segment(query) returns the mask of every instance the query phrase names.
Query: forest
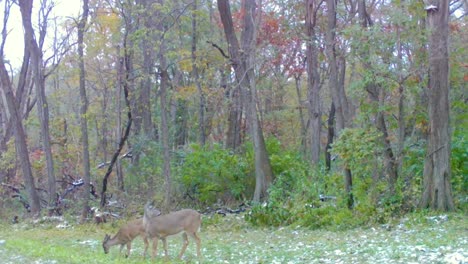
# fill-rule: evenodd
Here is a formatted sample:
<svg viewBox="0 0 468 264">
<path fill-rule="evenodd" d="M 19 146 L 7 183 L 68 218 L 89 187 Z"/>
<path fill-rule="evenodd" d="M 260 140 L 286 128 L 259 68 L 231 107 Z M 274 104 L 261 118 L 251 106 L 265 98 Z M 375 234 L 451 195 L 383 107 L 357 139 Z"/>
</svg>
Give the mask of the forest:
<svg viewBox="0 0 468 264">
<path fill-rule="evenodd" d="M 171 0 L 0 0 L 0 258 L 3 263 L 384 263 L 468 263 L 468 186 L 468 110 L 467 97 L 468 67 L 467 0 Z M 183 231 L 182 239 L 174 234 Z"/>
<path fill-rule="evenodd" d="M 1 0 L 0 83 L 0 204 L 2 221 L 16 221 L 43 216 L 75 216 L 82 223 L 97 221 L 99 209 L 103 218 L 126 217 L 142 212 L 146 201 L 153 201 L 164 212 L 185 208 L 201 210 L 248 210 L 244 220 L 255 226 L 353 227 L 376 223 L 381 224 L 418 210 L 467 212 L 468 192 L 467 89 L 468 77 L 466 19 L 467 2 L 459 0 L 409 1 L 367 0 L 245 0 L 239 1 L 217 0 L 134 0 L 82 0 L 73 17 L 60 14 L 57 1 Z M 22 44 L 9 36 L 22 31 Z M 8 53 L 12 44 L 18 54 Z"/>
</svg>

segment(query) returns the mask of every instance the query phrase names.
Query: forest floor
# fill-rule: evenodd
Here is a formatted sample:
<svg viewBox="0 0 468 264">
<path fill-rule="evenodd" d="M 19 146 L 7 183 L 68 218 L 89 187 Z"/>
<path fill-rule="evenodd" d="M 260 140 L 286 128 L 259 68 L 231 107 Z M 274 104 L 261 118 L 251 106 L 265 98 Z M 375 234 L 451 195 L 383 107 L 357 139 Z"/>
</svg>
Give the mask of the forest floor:
<svg viewBox="0 0 468 264">
<path fill-rule="evenodd" d="M 133 242 L 132 255 L 126 259 L 119 251 L 118 246 L 112 247 L 109 254 L 105 256 L 101 244 L 105 233 L 115 234 L 120 223 L 73 225 L 64 220 L 54 221 L 46 220 L 12 225 L 4 223 L 0 224 L 0 262 L 5 264 L 10 263 L 35 263 L 39 264 L 52 263 L 264 263 L 468 263 L 468 219 L 465 214 L 442 214 L 430 216 L 410 215 L 389 224 L 338 231 L 306 229 L 296 226 L 273 228 L 261 228 L 253 227 L 244 221 L 242 215 L 217 216 L 213 217 L 205 216 L 205 222 L 200 233 L 203 259 L 199 261 L 196 256 L 195 242 L 190 244 L 182 261 L 177 261 L 176 257 L 182 245 L 181 235 L 173 236 L 168 239 L 169 259 L 162 258 L 162 243 L 159 243 L 159 254 L 155 261 L 142 258 L 143 243 L 140 237 Z"/>
</svg>

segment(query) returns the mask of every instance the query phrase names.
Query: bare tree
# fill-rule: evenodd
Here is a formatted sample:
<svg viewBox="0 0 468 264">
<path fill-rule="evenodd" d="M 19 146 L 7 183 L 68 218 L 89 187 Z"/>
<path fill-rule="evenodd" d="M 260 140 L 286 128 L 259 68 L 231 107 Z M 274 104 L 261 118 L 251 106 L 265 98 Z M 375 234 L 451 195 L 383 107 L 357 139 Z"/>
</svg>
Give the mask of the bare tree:
<svg viewBox="0 0 468 264">
<path fill-rule="evenodd" d="M 429 33 L 429 82 L 428 86 L 429 102 L 428 110 L 429 114 L 429 131 L 427 151 L 424 167 L 424 181 L 422 198 L 420 202 L 420 207 L 425 208 L 429 208 L 445 211 L 454 210 L 454 206 L 451 187 L 451 171 L 450 162 L 451 146 L 449 120 L 450 119 L 449 100 L 449 65 L 448 42 L 449 27 L 448 23 L 449 19 L 449 0 L 432 0 L 426 8 Z"/>
</svg>

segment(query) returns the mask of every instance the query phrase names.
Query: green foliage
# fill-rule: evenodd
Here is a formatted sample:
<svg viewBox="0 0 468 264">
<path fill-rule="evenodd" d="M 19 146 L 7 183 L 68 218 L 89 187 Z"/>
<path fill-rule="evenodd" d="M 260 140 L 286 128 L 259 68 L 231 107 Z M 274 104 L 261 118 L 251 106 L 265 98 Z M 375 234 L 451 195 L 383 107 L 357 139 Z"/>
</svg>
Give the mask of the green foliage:
<svg viewBox="0 0 468 264">
<path fill-rule="evenodd" d="M 7 143 L 7 151 L 2 151 L 0 154 L 0 170 L 6 170 L 14 168 L 16 159 L 16 152 L 14 138 L 11 138 Z"/>
<path fill-rule="evenodd" d="M 233 199 L 240 200 L 244 199 L 249 196 L 254 184 L 252 180 L 253 177 L 249 177 L 251 170 L 251 166 L 243 157 L 223 148 L 219 145 L 215 144 L 211 148 L 193 144 L 189 151 L 183 153 L 184 157 L 183 162 L 178 169 L 179 171 L 180 182 L 185 193 L 194 199 L 204 204 L 212 204 L 219 198 L 225 199 L 225 202 Z"/>
<path fill-rule="evenodd" d="M 461 206 L 467 207 L 468 187 L 468 152 L 467 154 L 468 146 L 468 141 L 462 131 L 456 130 L 452 138 L 451 153 L 451 160 L 452 182 L 452 187 L 456 202 L 459 202 Z"/>
<path fill-rule="evenodd" d="M 246 220 L 255 225 L 269 225 L 276 226 L 292 224 L 310 228 L 325 228 L 335 230 L 356 227 L 364 224 L 377 223 L 386 223 L 401 212 L 403 180 L 398 182 L 395 193 L 391 195 L 387 193 L 387 182 L 378 175 L 382 171 L 381 162 L 376 154 L 380 149 L 381 133 L 374 129 L 353 128 L 344 130 L 340 137 L 333 146 L 333 154 L 337 155 L 342 165 L 351 169 L 354 175 L 353 188 L 353 193 L 355 200 L 355 206 L 352 211 L 347 208 L 347 196 L 343 190 L 343 177 L 341 173 L 335 172 L 328 174 L 318 168 L 313 169 L 298 156 L 286 151 L 281 155 L 271 155 L 275 172 L 277 176 L 274 183 L 269 189 L 269 199 L 266 203 L 254 205 L 251 211 L 246 216 Z M 319 201 L 319 194 L 325 194 L 336 198 L 329 201 Z"/>
<path fill-rule="evenodd" d="M 371 170 L 373 166 L 372 162 L 368 162 L 373 159 L 380 148 L 379 141 L 382 137 L 382 134 L 374 128 L 345 128 L 341 133 L 337 141 L 333 143 L 332 149 L 332 153 L 339 156 L 339 161 L 342 162 L 345 167 L 349 168 L 353 171 L 362 172 L 367 172 Z"/>
</svg>

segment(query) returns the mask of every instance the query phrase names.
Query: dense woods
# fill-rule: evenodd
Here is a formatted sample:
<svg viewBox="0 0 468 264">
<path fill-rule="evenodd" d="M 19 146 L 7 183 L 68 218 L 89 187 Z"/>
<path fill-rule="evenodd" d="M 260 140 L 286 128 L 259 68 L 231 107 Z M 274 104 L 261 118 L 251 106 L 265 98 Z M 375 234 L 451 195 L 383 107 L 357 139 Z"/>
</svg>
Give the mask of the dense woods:
<svg viewBox="0 0 468 264">
<path fill-rule="evenodd" d="M 419 208 L 447 211 L 467 209 L 468 185 L 467 95 L 468 67 L 467 61 L 466 0 L 401 1 L 367 0 L 301 0 L 217 0 L 134 0 L 83 0 L 74 15 L 64 15 L 55 1 L 1 0 L 0 75 L 0 193 L 1 217 L 69 214 L 80 216 L 83 222 L 91 217 L 90 207 L 100 207 L 102 211 L 116 210 L 130 214 L 152 199 L 165 211 L 186 207 L 203 209 L 207 207 L 249 205 L 251 210 L 246 219 L 254 224 L 281 225 L 296 223 L 311 226 L 334 224 L 351 225 L 376 221 L 380 222 Z M 24 43 L 13 43 L 12 33 L 22 30 Z"/>
</svg>

